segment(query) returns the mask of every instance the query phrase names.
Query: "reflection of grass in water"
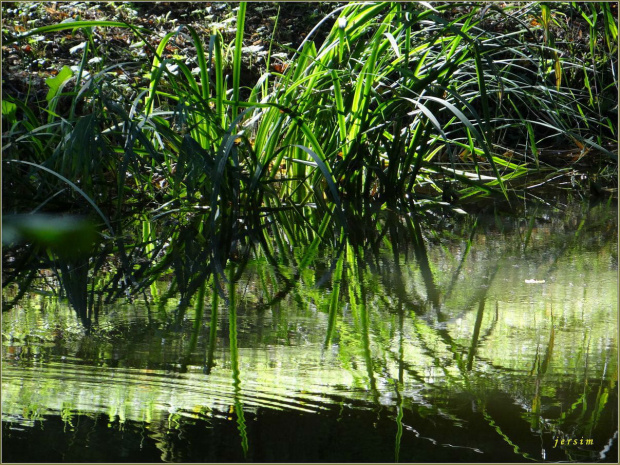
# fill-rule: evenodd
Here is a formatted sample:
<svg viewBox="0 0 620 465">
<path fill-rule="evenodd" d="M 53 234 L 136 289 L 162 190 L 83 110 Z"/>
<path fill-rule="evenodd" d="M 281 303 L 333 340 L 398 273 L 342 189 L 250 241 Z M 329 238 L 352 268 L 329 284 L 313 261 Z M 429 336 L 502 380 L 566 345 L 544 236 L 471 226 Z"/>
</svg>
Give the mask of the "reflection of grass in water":
<svg viewBox="0 0 620 465">
<path fill-rule="evenodd" d="M 598 383 L 598 387 L 594 387 L 589 379 L 590 375 L 586 373 L 583 382 L 582 394 L 571 404 L 563 407 L 562 412 L 557 419 L 550 421 L 550 428 L 556 438 L 593 438 L 594 434 L 601 425 L 602 415 L 610 400 L 617 399 L 617 375 L 616 371 L 607 373 L 610 361 L 609 353 L 601 354 L 604 358 L 603 362 L 604 370 Z M 588 403 L 588 398 L 592 396 L 596 392 L 592 405 Z M 585 371 L 589 370 L 586 362 Z"/>
<path fill-rule="evenodd" d="M 482 410 L 482 414 L 489 424 L 506 443 L 513 448 L 514 453 L 523 457 L 529 460 L 535 460 L 531 455 L 527 453 L 522 451 L 520 447 L 516 444 L 504 433 L 499 425 L 497 425 L 495 421 L 487 411 L 484 407 Z"/>
<path fill-rule="evenodd" d="M 458 375 L 453 377 L 446 369 L 443 386 L 451 390 L 464 390 L 475 396 L 482 405 L 484 401 L 484 391 L 480 391 L 478 383 L 469 383 L 476 378 L 476 370 L 472 372 L 475 353 L 480 341 L 480 336 L 487 294 L 500 268 L 501 255 L 492 270 L 487 272 L 483 285 L 470 300 L 470 305 L 477 302 L 478 309 L 468 351 L 461 343 L 450 336 L 448 331 L 430 326 L 422 321 L 416 327 L 420 329 L 418 336 L 425 334 L 424 340 L 434 340 L 435 342 L 427 345 L 421 340 L 428 355 L 434 358 L 433 367 L 444 367 L 443 361 L 436 346 L 436 341 L 441 341 L 443 346 L 457 361 Z M 348 260 L 347 263 L 352 265 L 347 269 L 347 281 L 350 286 L 350 303 L 353 316 L 361 313 L 358 294 L 363 295 L 366 281 L 361 270 Z M 555 345 L 555 329 L 552 315 L 548 343 L 543 357 L 537 357 L 538 377 L 544 376 L 548 371 L 552 358 Z M 370 346 L 368 342 L 369 329 L 363 323 L 358 331 L 358 336 L 353 335 L 345 341 L 351 343 L 357 339 L 364 341 L 366 367 L 372 371 L 367 378 L 371 385 L 374 378 L 374 367 L 368 350 Z M 522 448 L 516 441 L 511 439 L 495 421 L 485 409 L 482 415 L 500 436 L 505 441 L 512 446 L 514 451 L 525 458 L 534 459 L 527 453 L 523 452 Z M 541 412 L 541 399 L 537 389 L 532 402 L 534 409 L 528 416 L 539 425 L 538 416 Z M 604 403 L 593 409 L 584 408 L 583 413 L 587 412 L 595 419 L 604 408 Z M 493 334 L 493 329 L 497 323 L 497 308 L 496 315 L 483 339 L 488 340 Z M 373 334 L 382 334 L 380 320 L 374 320 Z M 568 247 L 562 247 L 562 252 L 554 257 L 554 263 L 567 251 Z M 390 341 L 384 340 L 377 347 L 390 347 Z M 463 363 L 462 353 L 467 353 L 467 363 Z M 448 288 L 453 289 L 456 280 L 452 279 Z M 425 282 L 433 282 L 434 278 L 431 274 Z M 471 236 L 465 255 L 470 251 Z M 482 358 L 481 365 L 485 365 L 489 362 Z M 458 266 L 460 271 L 464 264 L 462 260 Z M 607 396 L 599 391 L 603 400 Z M 409 369 L 407 374 L 415 376 Z M 465 311 L 471 311 L 469 304 Z M 428 274 L 431 267 L 426 267 Z M 400 361 L 399 366 L 404 366 Z M 529 227 L 531 233 L 531 221 Z M 420 251 L 419 255 L 425 255 Z"/>
<path fill-rule="evenodd" d="M 481 268 L 475 267 L 476 262 L 477 244 L 473 244 L 474 252 L 469 250 L 467 261 L 454 260 L 454 265 L 469 271 L 464 282 L 455 284 L 451 269 L 447 269 L 444 262 L 440 267 L 438 256 L 423 234 L 416 245 L 426 248 L 423 253 L 426 257 L 425 273 L 430 273 L 430 280 L 421 276 L 420 264 L 415 260 L 401 260 L 400 272 L 405 284 L 399 287 L 407 294 L 417 282 L 419 295 L 428 297 L 435 291 L 442 298 L 447 287 L 459 298 L 455 307 L 463 306 L 463 313 L 458 317 L 463 320 L 471 313 L 475 332 L 459 337 L 451 333 L 453 329 L 445 325 L 435 325 L 428 318 L 433 315 L 434 305 L 429 297 L 427 304 L 418 306 L 419 315 L 406 305 L 407 322 L 409 329 L 408 337 L 413 337 L 412 345 L 422 346 L 424 354 L 418 359 L 391 350 L 393 338 L 404 335 L 392 326 L 396 318 L 386 318 L 390 313 L 400 309 L 399 304 L 405 300 L 402 295 L 395 292 L 390 280 L 381 279 L 381 270 L 371 274 L 366 267 L 369 260 L 377 264 L 381 264 L 381 256 L 356 254 L 352 247 L 346 247 L 337 262 L 332 280 L 342 281 L 337 303 L 340 308 L 344 308 L 342 300 L 348 296 L 354 325 L 344 318 L 337 318 L 334 333 L 347 326 L 349 338 L 339 337 L 340 353 L 346 355 L 347 349 L 351 358 L 358 357 L 364 364 L 360 371 L 367 386 L 375 386 L 371 391 L 376 404 L 377 379 L 383 379 L 392 367 L 382 360 L 392 358 L 409 379 L 424 379 L 423 375 L 415 372 L 422 362 L 444 371 L 443 386 L 437 386 L 437 392 L 471 392 L 477 399 L 484 399 L 485 389 L 493 389 L 494 383 L 482 384 L 475 383 L 467 384 L 462 381 L 475 381 L 476 372 L 469 373 L 467 365 L 483 337 L 477 337 L 475 329 L 480 325 L 478 336 L 491 317 L 486 312 L 479 318 L 475 311 L 492 290 L 491 284 L 498 276 L 488 262 Z M 227 271 L 229 284 L 227 291 L 229 299 L 228 310 L 231 364 L 234 387 L 233 407 L 237 415 L 237 425 L 243 448 L 247 451 L 247 436 L 239 366 L 237 322 L 240 292 L 234 281 L 239 269 L 231 266 Z M 293 297 L 303 300 L 312 295 L 318 309 L 329 308 L 335 295 L 324 295 L 314 289 L 304 290 L 301 283 L 295 282 L 289 294 L 278 301 L 284 310 Z M 522 451 L 524 445 L 508 435 L 487 413 L 485 418 L 501 437 L 515 447 L 517 452 Z M 552 333 L 546 333 L 546 325 L 544 334 L 548 334 L 547 354 L 540 363 L 541 369 L 548 370 L 553 366 L 550 348 L 557 354 L 558 343 L 553 344 Z M 603 389 L 598 406 L 588 405 L 584 402 L 580 406 L 586 411 L 584 420 L 593 408 L 600 412 L 605 408 L 607 392 Z M 551 237 L 543 241 L 533 233 L 529 241 L 539 249 L 550 243 L 555 244 L 561 242 L 560 238 Z M 556 265 L 561 268 L 563 263 L 558 257 L 563 255 L 568 261 L 570 248 L 562 247 L 550 251 Z M 476 356 L 477 365 L 491 369 L 494 363 L 502 364 L 502 356 L 493 359 Z M 276 294 L 281 290 L 276 286 L 263 286 L 260 292 Z M 382 296 L 383 308 L 376 308 L 371 302 L 373 296 Z M 518 237 L 515 244 L 506 244 L 506 251 L 518 250 L 522 242 Z M 496 333 L 490 332 L 487 336 L 486 344 L 493 344 L 492 338 Z M 285 310 L 280 315 L 284 323 L 289 318 Z M 218 296 L 214 290 L 213 304 L 217 308 Z M 504 373 L 500 371 L 492 371 L 497 374 L 499 383 Z M 210 331 L 214 332 L 216 319 L 212 319 Z M 430 282 L 434 283 L 434 290 L 424 287 Z M 253 293 L 255 289 L 251 286 L 243 292 Z M 480 289 L 471 283 L 487 284 Z M 502 253 L 494 250 L 495 258 L 499 258 Z M 512 391 L 509 395 L 517 397 L 520 392 Z M 448 366 L 448 361 L 457 359 L 455 363 Z M 508 307 L 502 302 L 502 310 Z M 571 246 L 579 247 L 575 241 Z M 389 241 L 389 234 L 383 240 Z M 351 350 L 352 345 L 359 351 Z M 438 405 L 433 400 L 430 405 Z M 585 223 L 578 220 L 577 225 Z M 209 343 L 216 341 L 211 337 Z M 414 367 L 408 368 L 406 362 Z M 196 302 L 197 308 L 202 304 Z M 338 272 L 339 261 L 341 268 Z"/>
<path fill-rule="evenodd" d="M 241 441 L 244 457 L 247 457 L 248 447 L 248 441 L 243 406 L 241 399 L 241 374 L 239 368 L 238 337 L 237 324 L 237 318 L 236 295 L 237 292 L 235 280 L 235 268 L 232 266 L 228 277 L 229 281 L 228 291 L 229 289 L 228 302 L 230 353 L 234 392 L 234 409 L 236 416 L 238 429 Z"/>
<path fill-rule="evenodd" d="M 209 331 L 209 341 L 206 360 L 205 371 L 208 375 L 214 365 L 214 356 L 217 337 L 218 308 L 219 306 L 219 294 L 213 285 L 212 294 L 212 298 Z"/>
<path fill-rule="evenodd" d="M 332 339 L 338 312 L 341 307 L 341 299 L 340 290 L 343 277 L 344 261 L 345 253 L 340 253 L 336 260 L 336 266 L 332 281 L 332 289 L 329 300 L 328 309 L 328 323 L 324 345 L 326 349 L 328 347 Z"/>
<path fill-rule="evenodd" d="M 397 430 L 395 438 L 395 448 L 394 461 L 398 463 L 399 462 L 400 448 L 403 430 L 403 425 L 402 421 L 404 416 L 404 412 L 402 403 L 402 399 L 398 391 L 398 387 L 395 382 L 395 387 L 397 394 L 397 411 L 396 420 Z"/>
</svg>

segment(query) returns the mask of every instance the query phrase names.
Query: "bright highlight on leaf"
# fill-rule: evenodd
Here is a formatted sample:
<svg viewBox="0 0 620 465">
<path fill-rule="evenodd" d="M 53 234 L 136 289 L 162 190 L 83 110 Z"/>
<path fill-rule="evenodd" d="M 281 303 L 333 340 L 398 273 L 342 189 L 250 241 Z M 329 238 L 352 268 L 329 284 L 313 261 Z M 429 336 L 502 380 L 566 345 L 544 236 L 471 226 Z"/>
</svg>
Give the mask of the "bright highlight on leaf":
<svg viewBox="0 0 620 465">
<path fill-rule="evenodd" d="M 57 95 L 63 85 L 67 80 L 73 76 L 73 72 L 69 66 L 64 66 L 55 77 L 46 78 L 45 82 L 48 86 L 49 90 L 46 96 L 46 100 L 49 102 Z"/>
</svg>

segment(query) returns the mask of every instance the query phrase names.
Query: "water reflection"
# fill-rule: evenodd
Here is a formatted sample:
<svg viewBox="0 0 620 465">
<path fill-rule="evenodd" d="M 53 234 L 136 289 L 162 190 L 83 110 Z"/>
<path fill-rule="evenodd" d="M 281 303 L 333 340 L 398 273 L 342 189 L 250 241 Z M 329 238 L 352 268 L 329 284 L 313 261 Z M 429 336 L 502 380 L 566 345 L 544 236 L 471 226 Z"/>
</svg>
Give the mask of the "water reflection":
<svg viewBox="0 0 620 465">
<path fill-rule="evenodd" d="M 480 216 L 444 230 L 424 232 L 411 223 L 412 241 L 399 247 L 384 239 L 378 255 L 369 246 L 349 244 L 336 255 L 298 270 L 274 269 L 262 256 L 250 261 L 241 275 L 230 267 L 225 299 L 203 284 L 194 300 L 179 313 L 177 300 L 161 298 L 157 312 L 144 302 L 103 307 L 89 332 L 69 306 L 48 296 L 32 296 L 3 317 L 3 460 L 90 461 L 433 461 L 617 461 L 617 250 L 615 206 L 596 210 L 578 209 L 574 216 L 537 211 L 522 219 Z M 39 455 L 25 446 L 34 442 L 42 445 Z M 277 273 L 295 277 L 283 285 Z M 119 450 L 110 450 L 109 443 L 119 444 Z"/>
</svg>

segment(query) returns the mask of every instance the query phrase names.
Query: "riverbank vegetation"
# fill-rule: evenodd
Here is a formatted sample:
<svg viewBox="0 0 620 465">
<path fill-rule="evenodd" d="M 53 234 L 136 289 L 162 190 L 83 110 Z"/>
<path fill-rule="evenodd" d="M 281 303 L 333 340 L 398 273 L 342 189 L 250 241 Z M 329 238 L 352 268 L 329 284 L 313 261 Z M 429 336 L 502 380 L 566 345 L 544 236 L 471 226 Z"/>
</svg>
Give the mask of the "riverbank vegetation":
<svg viewBox="0 0 620 465">
<path fill-rule="evenodd" d="M 391 235 L 384 217 L 393 216 L 421 241 L 425 222 L 503 203 L 510 209 L 522 201 L 548 198 L 550 188 L 574 197 L 613 196 L 617 185 L 617 9 L 612 3 L 410 3 L 321 4 L 314 28 L 295 46 L 277 42 L 283 5 L 269 5 L 271 31 L 252 46 L 246 24 L 255 22 L 257 5 L 235 4 L 220 22 L 204 21 L 200 27 L 173 22 L 138 24 L 126 11 L 113 19 L 71 17 L 53 4 L 36 6 L 58 21 L 32 29 L 17 5 L 4 4 L 3 55 L 13 72 L 23 66 L 26 85 L 3 86 L 3 286 L 18 284 L 17 301 L 43 269 L 53 269 L 71 303 L 85 315 L 98 294 L 109 301 L 120 296 L 159 295 L 157 280 L 170 281 L 166 295 L 180 294 L 180 308 L 188 306 L 196 294 L 201 307 L 207 287 L 213 286 L 214 303 L 238 277 L 249 256 L 263 255 L 272 265 L 281 260 L 302 270 L 311 263 L 320 247 L 358 246 Z M 75 63 L 56 67 L 50 53 L 64 43 Z M 197 15 L 209 16 L 218 4 L 205 4 Z M 296 276 L 281 276 L 286 284 Z"/>
<path fill-rule="evenodd" d="M 505 2 L 295 3 L 2 2 L 3 391 L 3 461 L 357 462 L 475 462 L 490 456 L 499 461 L 617 461 L 617 189 L 617 3 L 511 3 Z M 563 440 L 584 437 L 592 444 L 569 448 Z"/>
</svg>

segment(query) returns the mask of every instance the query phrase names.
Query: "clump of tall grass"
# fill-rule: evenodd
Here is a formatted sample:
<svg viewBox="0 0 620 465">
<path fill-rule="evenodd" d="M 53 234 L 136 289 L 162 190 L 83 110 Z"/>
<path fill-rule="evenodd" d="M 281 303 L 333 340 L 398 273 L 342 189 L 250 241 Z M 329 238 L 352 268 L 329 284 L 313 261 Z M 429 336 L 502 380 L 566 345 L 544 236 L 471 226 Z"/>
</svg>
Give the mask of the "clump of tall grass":
<svg viewBox="0 0 620 465">
<path fill-rule="evenodd" d="M 468 8 L 464 14 L 446 14 L 454 5 L 400 4 L 351 4 L 343 9 L 319 51 L 311 41 L 306 42 L 276 85 L 270 98 L 292 107 L 292 111 L 307 122 L 318 141 L 306 137 L 293 124 L 282 140 L 295 130 L 305 146 L 319 145 L 331 167 L 343 197 L 355 199 L 374 198 L 383 202 L 415 195 L 416 187 L 430 183 L 439 194 L 456 181 L 462 186 L 461 195 L 506 191 L 506 183 L 538 166 L 538 153 L 546 147 L 564 148 L 568 145 L 601 149 L 616 136 L 616 129 L 608 114 L 602 115 L 587 100 L 588 94 L 581 89 L 569 87 L 568 70 L 577 66 L 588 74 L 585 64 L 560 57 L 561 51 L 554 47 L 548 23 L 544 23 L 544 41 L 540 44 L 531 25 L 535 18 L 549 18 L 550 14 L 548 5 L 507 6 L 502 9 L 493 5 Z M 602 120 L 610 127 L 605 136 L 594 137 L 586 130 Z M 512 21 L 508 30 L 497 33 L 488 29 L 489 24 Z M 291 149 L 289 160 L 304 159 L 304 154 L 298 149 Z M 274 120 L 273 111 L 261 109 L 267 122 Z M 256 139 L 259 148 L 268 138 L 259 131 Z M 306 173 L 308 168 L 296 166 L 297 170 Z"/>
<path fill-rule="evenodd" d="M 185 305 L 211 275 L 220 289 L 226 266 L 259 249 L 274 263 L 279 259 L 307 267 L 322 242 L 340 245 L 359 218 L 374 218 L 381 209 L 433 208 L 470 197 L 494 195 L 507 198 L 513 184 L 540 167 L 539 154 L 547 147 L 565 143 L 584 151 L 593 148 L 615 157 L 605 146 L 618 135 L 608 99 L 616 85 L 613 58 L 610 69 L 602 70 L 612 54 L 617 29 L 607 7 L 571 6 L 592 25 L 590 35 L 597 33 L 596 20 L 605 22 L 605 41 L 591 40 L 591 60 L 565 56 L 552 37 L 561 12 L 538 2 L 501 7 L 495 4 L 353 3 L 340 7 L 316 28 L 334 24 L 320 48 L 308 37 L 280 72 L 265 73 L 252 88 L 242 88 L 245 3 L 239 4 L 232 62 L 225 64 L 223 38 L 216 30 L 204 44 L 195 28 L 180 25 L 151 47 L 143 29 L 114 21 L 78 21 L 39 28 L 4 43 L 63 30 L 83 30 L 86 41 L 79 64 L 73 71 L 65 67 L 49 84 L 46 102 L 36 111 L 9 95 L 3 95 L 4 140 L 3 155 L 5 212 L 57 211 L 90 214 L 100 229 L 99 253 L 117 256 L 113 271 L 99 289 L 119 293 L 149 288 L 160 275 L 173 271 L 172 290 L 179 291 Z M 111 78 L 118 73 L 138 72 L 140 64 L 107 63 L 92 40 L 92 28 L 122 27 L 151 49 L 145 84 L 136 83 L 121 91 Z M 166 45 L 180 37 L 196 49 L 195 69 L 180 59 L 164 57 Z"/>
</svg>

